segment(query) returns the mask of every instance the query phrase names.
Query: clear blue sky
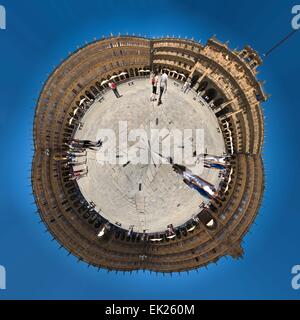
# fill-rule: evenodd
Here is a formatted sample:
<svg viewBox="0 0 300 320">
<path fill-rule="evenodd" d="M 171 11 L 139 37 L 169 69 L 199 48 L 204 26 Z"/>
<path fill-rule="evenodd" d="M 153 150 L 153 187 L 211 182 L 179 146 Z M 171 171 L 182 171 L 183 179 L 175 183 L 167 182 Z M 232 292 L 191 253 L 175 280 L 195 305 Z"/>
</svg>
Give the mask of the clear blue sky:
<svg viewBox="0 0 300 320">
<path fill-rule="evenodd" d="M 7 268 L 7 291 L 0 291 L 0 299 L 14 298 L 38 299 L 63 299 L 188 298 L 200 299 L 221 298 L 300 298 L 300 292 L 291 288 L 291 267 L 300 263 L 299 236 L 300 214 L 297 190 L 299 175 L 299 116 L 300 32 L 296 34 L 267 60 L 261 70 L 259 77 L 266 80 L 266 91 L 273 95 L 265 105 L 266 127 L 265 161 L 267 180 L 267 188 L 262 208 L 251 233 L 244 239 L 245 255 L 243 260 L 235 261 L 223 258 L 217 265 L 210 265 L 208 269 L 171 277 L 147 273 L 121 274 L 98 272 L 84 264 L 77 264 L 74 257 L 67 257 L 64 249 L 59 250 L 57 242 L 53 242 L 36 215 L 30 188 L 31 136 L 35 102 L 43 83 L 56 64 L 78 45 L 110 33 L 133 33 L 150 36 L 175 35 L 194 37 L 204 42 L 214 33 L 222 41 L 229 40 L 232 48 L 249 44 L 262 53 L 291 30 L 291 8 L 295 1 L 234 0 L 230 1 L 168 0 L 152 1 L 49 0 L 0 0 L 7 10 L 7 31 L 0 30 L 0 124 L 1 142 L 0 243 L 0 264 Z"/>
</svg>

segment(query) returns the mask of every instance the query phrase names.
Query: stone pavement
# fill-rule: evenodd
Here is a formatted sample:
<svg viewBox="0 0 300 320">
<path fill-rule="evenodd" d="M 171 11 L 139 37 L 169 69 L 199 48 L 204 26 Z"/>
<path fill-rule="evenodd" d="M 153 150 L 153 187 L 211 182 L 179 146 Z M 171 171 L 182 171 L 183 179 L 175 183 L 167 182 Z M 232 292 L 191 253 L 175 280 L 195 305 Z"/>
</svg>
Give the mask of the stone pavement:
<svg viewBox="0 0 300 320">
<path fill-rule="evenodd" d="M 88 152 L 88 175 L 78 181 L 79 186 L 86 199 L 96 204 L 96 210 L 101 211 L 101 215 L 114 224 L 118 225 L 127 230 L 132 226 L 135 232 L 141 232 L 145 230 L 149 233 L 164 232 L 170 223 L 175 227 L 179 226 L 191 219 L 193 215 L 199 212 L 199 204 L 209 201 L 204 198 L 196 191 L 191 189 L 184 184 L 181 177 L 174 172 L 170 164 L 153 165 L 153 161 L 148 164 L 134 164 L 130 163 L 126 166 L 121 165 L 103 164 L 97 163 L 98 155 L 93 151 Z M 119 129 L 119 121 L 128 121 L 128 132 L 132 129 L 143 128 L 148 131 L 152 128 L 159 129 L 166 128 L 170 130 L 175 128 L 182 129 L 204 129 L 204 138 L 205 152 L 214 155 L 223 155 L 225 151 L 225 146 L 222 134 L 216 117 L 209 107 L 193 100 L 195 94 L 191 92 L 185 95 L 180 91 L 180 87 L 174 85 L 174 81 L 170 79 L 168 85 L 168 92 L 163 97 L 163 102 L 162 106 L 157 106 L 157 102 L 150 102 L 151 86 L 148 79 L 135 80 L 135 85 L 121 84 L 118 88 L 122 98 L 116 99 L 112 91 L 107 93 L 103 102 L 95 102 L 83 117 L 84 127 L 76 132 L 76 138 L 95 141 L 100 139 L 99 129 L 112 128 L 118 135 Z M 218 187 L 220 180 L 218 176 L 218 170 L 204 169 L 200 176 Z M 195 166 L 188 167 L 195 173 L 200 173 Z M 141 145 L 146 149 L 147 141 L 143 141 Z M 125 153 L 119 150 L 120 157 Z M 181 147 L 173 144 L 174 149 Z M 150 159 L 155 156 L 151 153 Z M 129 142 L 129 146 L 135 144 Z"/>
</svg>

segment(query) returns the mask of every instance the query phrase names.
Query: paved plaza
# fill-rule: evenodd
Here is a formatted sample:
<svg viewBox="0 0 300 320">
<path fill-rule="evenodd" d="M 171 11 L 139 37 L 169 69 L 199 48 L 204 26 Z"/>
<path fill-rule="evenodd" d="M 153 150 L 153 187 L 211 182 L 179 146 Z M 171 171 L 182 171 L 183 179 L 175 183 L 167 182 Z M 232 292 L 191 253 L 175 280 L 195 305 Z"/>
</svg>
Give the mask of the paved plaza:
<svg viewBox="0 0 300 320">
<path fill-rule="evenodd" d="M 113 224 L 128 230 L 132 227 L 135 232 L 144 232 L 151 233 L 164 232 L 169 224 L 178 227 L 186 222 L 199 212 L 199 205 L 209 200 L 204 198 L 196 191 L 190 188 L 182 181 L 182 177 L 176 174 L 169 163 L 161 164 L 155 164 L 154 154 L 149 150 L 150 160 L 149 164 L 102 164 L 97 161 L 98 155 L 96 151 L 88 151 L 88 175 L 78 181 L 82 193 L 87 200 L 94 203 L 98 212 Z M 168 91 L 163 97 L 163 104 L 157 107 L 157 102 L 150 102 L 151 87 L 148 77 L 134 81 L 134 85 L 130 86 L 126 83 L 121 84 L 118 89 L 122 97 L 117 100 L 112 91 L 107 92 L 103 101 L 94 103 L 87 112 L 82 120 L 84 124 L 81 130 L 77 130 L 76 139 L 97 141 L 101 138 L 100 129 L 111 129 L 119 133 L 119 121 L 127 121 L 129 133 L 132 129 L 145 129 L 149 134 L 151 129 L 204 129 L 204 152 L 213 155 L 223 155 L 225 151 L 224 140 L 215 115 L 208 105 L 194 100 L 195 93 L 191 91 L 187 95 L 181 92 L 181 86 L 170 79 L 168 85 Z M 219 171 L 205 168 L 198 172 L 199 168 L 195 166 L 188 166 L 189 169 L 217 187 L 220 182 Z M 183 147 L 171 142 L 173 150 Z M 122 150 L 117 150 L 118 158 L 125 155 Z M 147 142 L 143 141 L 141 146 L 147 149 Z M 151 149 L 151 138 L 150 140 L 148 148 Z M 132 141 L 129 146 L 135 145 Z"/>
</svg>

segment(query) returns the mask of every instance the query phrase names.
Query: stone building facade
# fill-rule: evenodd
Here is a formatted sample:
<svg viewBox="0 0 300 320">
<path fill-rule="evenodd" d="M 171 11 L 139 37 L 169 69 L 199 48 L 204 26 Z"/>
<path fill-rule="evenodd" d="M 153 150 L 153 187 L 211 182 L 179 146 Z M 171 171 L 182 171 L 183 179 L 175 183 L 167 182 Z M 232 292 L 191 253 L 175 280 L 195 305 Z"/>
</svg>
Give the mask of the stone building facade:
<svg viewBox="0 0 300 320">
<path fill-rule="evenodd" d="M 129 271 L 140 269 L 147 269 L 159 272 L 180 272 L 205 266 L 227 255 L 237 258 L 243 256 L 242 240 L 254 221 L 260 207 L 264 190 L 264 172 L 261 154 L 264 140 L 264 119 L 261 104 L 268 98 L 263 90 L 261 82 L 257 80 L 257 68 L 263 63 L 257 52 L 248 46 L 240 51 L 230 49 L 227 44 L 211 37 L 205 46 L 192 40 L 170 38 L 150 39 L 132 36 L 107 37 L 89 44 L 73 53 L 55 69 L 44 86 L 39 98 L 36 109 L 34 127 L 34 138 L 35 152 L 32 169 L 32 184 L 39 213 L 48 230 L 59 243 L 80 260 L 96 267 L 110 270 Z M 179 82 L 189 80 L 194 91 L 204 96 L 216 115 L 222 130 L 228 153 L 232 155 L 231 160 L 231 169 L 222 188 L 222 202 L 211 201 L 210 206 L 200 209 L 197 218 L 176 229 L 176 237 L 171 240 L 162 235 L 159 242 L 150 241 L 157 235 L 132 233 L 129 237 L 128 231 L 113 227 L 100 239 L 95 236 L 106 222 L 91 207 L 81 194 L 76 181 L 68 181 L 68 171 L 52 158 L 54 151 L 61 150 L 66 138 L 74 136 L 77 129 L 76 122 L 70 124 L 70 118 L 82 99 L 92 102 L 107 90 L 107 85 L 101 83 L 115 75 L 115 81 L 125 82 L 145 75 L 140 70 L 166 70 L 170 77 Z M 206 225 L 212 218 L 214 222 L 212 226 Z"/>
</svg>

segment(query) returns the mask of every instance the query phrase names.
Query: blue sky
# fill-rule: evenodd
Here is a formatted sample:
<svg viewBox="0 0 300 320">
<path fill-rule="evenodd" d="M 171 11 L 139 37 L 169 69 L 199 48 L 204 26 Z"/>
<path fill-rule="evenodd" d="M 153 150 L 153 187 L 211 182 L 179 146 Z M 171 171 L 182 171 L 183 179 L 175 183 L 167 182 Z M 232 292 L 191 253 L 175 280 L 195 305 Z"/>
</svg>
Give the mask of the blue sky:
<svg viewBox="0 0 300 320">
<path fill-rule="evenodd" d="M 300 263 L 299 244 L 299 230 L 300 220 L 297 187 L 300 176 L 298 164 L 300 159 L 299 144 L 299 117 L 300 31 L 268 58 L 260 69 L 259 79 L 266 80 L 265 90 L 273 96 L 264 106 L 266 118 L 266 140 L 264 157 L 267 180 L 267 187 L 262 208 L 254 226 L 244 240 L 245 255 L 243 260 L 222 259 L 219 263 L 189 274 L 166 276 L 147 273 L 121 274 L 99 272 L 75 261 L 74 257 L 67 257 L 66 251 L 53 242 L 36 215 L 29 181 L 32 152 L 31 136 L 35 102 L 44 81 L 56 65 L 78 46 L 110 33 L 126 32 L 150 36 L 172 35 L 200 39 L 204 42 L 214 34 L 222 41 L 229 40 L 232 49 L 248 43 L 262 54 L 291 30 L 291 9 L 295 1 L 240 1 L 146 0 L 141 1 L 51 0 L 36 1 L 32 0 L 0 0 L 7 10 L 7 31 L 0 30 L 0 130 L 2 141 L 1 159 L 0 226 L 0 264 L 7 268 L 7 291 L 0 291 L 0 299 L 147 299 L 158 298 L 191 299 L 300 298 L 300 292 L 291 288 L 291 267 Z"/>
</svg>

